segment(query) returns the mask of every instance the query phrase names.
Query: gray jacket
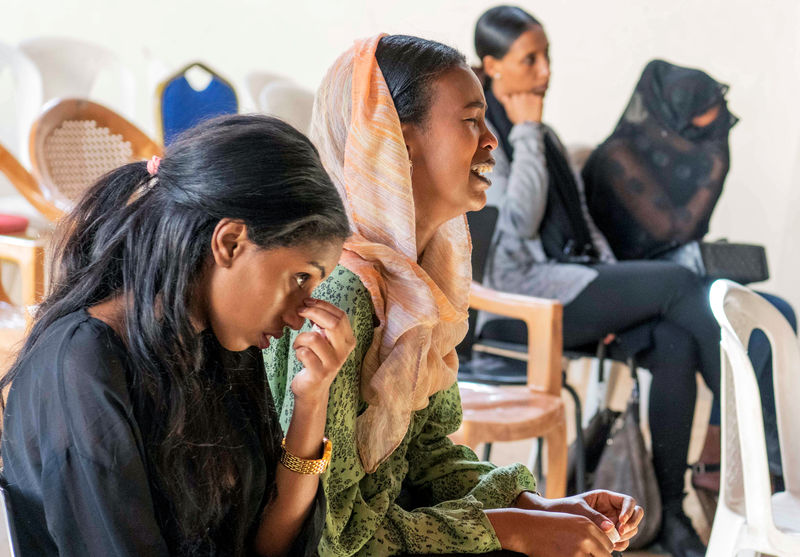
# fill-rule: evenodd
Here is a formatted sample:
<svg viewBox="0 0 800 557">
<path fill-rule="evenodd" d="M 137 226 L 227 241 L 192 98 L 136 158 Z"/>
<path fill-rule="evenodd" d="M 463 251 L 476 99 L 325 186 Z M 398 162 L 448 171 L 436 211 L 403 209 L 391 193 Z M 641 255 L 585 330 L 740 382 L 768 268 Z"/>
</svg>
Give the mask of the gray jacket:
<svg viewBox="0 0 800 557">
<path fill-rule="evenodd" d="M 493 184 L 487 192 L 488 204 L 499 208 L 499 217 L 484 279 L 486 285 L 499 290 L 559 300 L 563 304 L 568 304 L 597 276 L 597 271 L 590 267 L 578 264 L 557 263 L 546 256 L 538 233 L 546 210 L 549 177 L 545 159 L 544 134 L 548 133 L 566 156 L 564 148 L 554 131 L 544 124 L 526 122 L 513 126 L 508 140 L 514 145 L 514 160 L 510 162 L 501 145 L 492 153 L 497 163 L 490 177 Z M 593 241 L 600 254 L 601 262 L 614 263 L 615 259 L 607 242 L 590 217 L 586 203 L 583 183 L 579 174 L 575 173 L 583 212 Z M 490 130 L 495 131 L 489 123 Z"/>
</svg>

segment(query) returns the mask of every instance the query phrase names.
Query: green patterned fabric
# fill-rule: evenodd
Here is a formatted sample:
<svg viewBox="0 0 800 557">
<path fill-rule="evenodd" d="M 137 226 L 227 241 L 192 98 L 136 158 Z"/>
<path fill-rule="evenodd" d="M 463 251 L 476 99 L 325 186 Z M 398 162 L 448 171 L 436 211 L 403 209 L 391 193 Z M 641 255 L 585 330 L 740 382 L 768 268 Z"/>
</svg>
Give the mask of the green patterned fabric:
<svg viewBox="0 0 800 557">
<path fill-rule="evenodd" d="M 402 553 L 479 553 L 500 549 L 499 542 L 482 509 L 508 507 L 522 491 L 535 491 L 535 481 L 529 470 L 521 464 L 500 468 L 479 460 L 469 448 L 452 444 L 447 436 L 458 429 L 461 421 L 460 397 L 457 385 L 431 396 L 428 407 L 415 413 L 407 433 L 400 446 L 373 474 L 364 474 L 355 443 L 355 419 L 366 407 L 359 390 L 361 362 L 372 341 L 374 318 L 370 296 L 358 277 L 339 265 L 327 280 L 315 290 L 314 296 L 340 307 L 349 316 L 357 341 L 356 347 L 332 384 L 325 432 L 333 444 L 332 462 L 322 481 L 328 504 L 325 528 L 319 550 L 320 556 L 391 555 Z M 287 430 L 293 409 L 292 380 L 302 367 L 290 348 L 299 332 L 291 331 L 264 351 L 269 382 L 282 427 Z M 308 323 L 302 331 L 310 330 Z"/>
</svg>

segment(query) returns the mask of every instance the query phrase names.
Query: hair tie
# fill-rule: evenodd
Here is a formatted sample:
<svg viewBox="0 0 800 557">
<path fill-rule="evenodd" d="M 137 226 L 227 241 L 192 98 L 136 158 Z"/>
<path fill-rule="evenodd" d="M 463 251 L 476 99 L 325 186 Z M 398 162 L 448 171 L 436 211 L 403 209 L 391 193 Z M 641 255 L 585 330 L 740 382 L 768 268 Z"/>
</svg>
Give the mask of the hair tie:
<svg viewBox="0 0 800 557">
<path fill-rule="evenodd" d="M 158 155 L 153 155 L 151 159 L 147 163 L 147 170 L 150 175 L 154 176 L 157 174 L 160 163 L 162 159 Z"/>
</svg>

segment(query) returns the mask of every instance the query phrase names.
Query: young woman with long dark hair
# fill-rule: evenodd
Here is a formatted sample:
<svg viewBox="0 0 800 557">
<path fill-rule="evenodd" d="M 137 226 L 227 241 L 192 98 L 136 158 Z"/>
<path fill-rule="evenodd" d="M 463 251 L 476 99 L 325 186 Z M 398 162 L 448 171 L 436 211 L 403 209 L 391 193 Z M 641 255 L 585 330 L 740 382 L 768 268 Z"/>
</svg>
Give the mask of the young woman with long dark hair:
<svg viewBox="0 0 800 557">
<path fill-rule="evenodd" d="M 125 165 L 100 179 L 62 224 L 50 293 L 38 309 L 32 330 L 0 388 L 10 387 L 4 415 L 2 443 L 3 471 L 22 555 L 304 555 L 315 551 L 324 518 L 324 501 L 318 479 L 331 449 L 323 440 L 329 386 L 355 343 L 347 317 L 331 304 L 311 299 L 309 294 L 336 265 L 349 230 L 343 205 L 309 140 L 287 124 L 266 116 L 229 116 L 203 123 L 169 146 L 165 158 Z M 297 402 L 284 440 L 269 393 L 260 352 L 288 326 L 297 330 L 307 318 L 319 328 L 296 338 L 295 347 L 305 369 L 291 383 Z"/>
</svg>

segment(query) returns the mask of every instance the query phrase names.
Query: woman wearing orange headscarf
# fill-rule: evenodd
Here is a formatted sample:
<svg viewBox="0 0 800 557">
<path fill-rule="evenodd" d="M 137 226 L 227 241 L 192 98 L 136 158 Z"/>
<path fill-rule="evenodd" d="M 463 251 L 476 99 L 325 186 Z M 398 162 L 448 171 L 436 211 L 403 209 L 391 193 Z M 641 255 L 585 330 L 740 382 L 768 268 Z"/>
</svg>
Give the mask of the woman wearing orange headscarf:
<svg viewBox="0 0 800 557">
<path fill-rule="evenodd" d="M 312 133 L 324 164 L 345 201 L 353 232 L 339 265 L 314 296 L 340 306 L 352 319 L 357 346 L 331 386 L 326 432 L 335 447 L 330 468 L 322 480 L 329 508 L 319 554 L 337 556 L 418 553 L 481 552 L 504 548 L 530 554 L 559 556 L 579 552 L 608 556 L 612 549 L 625 549 L 643 513 L 631 498 L 602 491 L 562 500 L 546 500 L 534 494 L 535 480 L 522 464 L 501 468 L 477 460 L 471 449 L 453 444 L 447 437 L 459 427 L 461 419 L 455 347 L 466 333 L 470 276 L 470 241 L 464 212 L 484 207 L 489 180 L 481 175 L 494 165 L 490 152 L 498 144 L 484 122 L 485 101 L 482 89 L 459 52 L 438 43 L 408 36 L 380 36 L 358 42 L 338 59 L 323 80 L 316 102 Z M 280 421 L 286 422 L 292 411 L 291 380 L 302 368 L 291 349 L 294 333 L 275 342 L 264 355 Z M 614 546 L 607 532 L 616 528 L 623 538 Z"/>
</svg>

